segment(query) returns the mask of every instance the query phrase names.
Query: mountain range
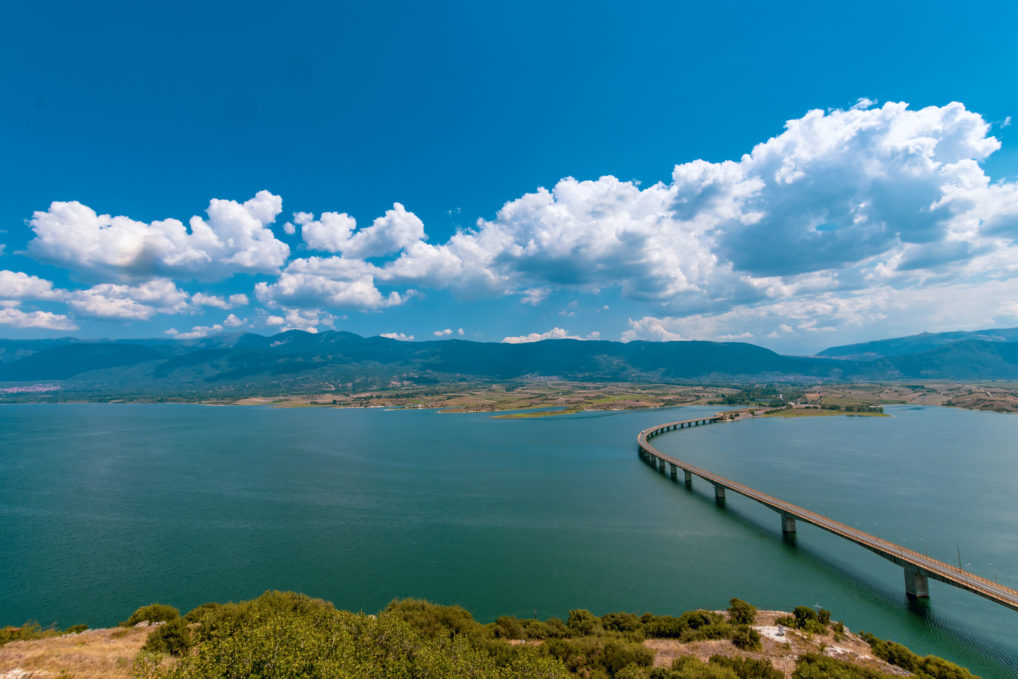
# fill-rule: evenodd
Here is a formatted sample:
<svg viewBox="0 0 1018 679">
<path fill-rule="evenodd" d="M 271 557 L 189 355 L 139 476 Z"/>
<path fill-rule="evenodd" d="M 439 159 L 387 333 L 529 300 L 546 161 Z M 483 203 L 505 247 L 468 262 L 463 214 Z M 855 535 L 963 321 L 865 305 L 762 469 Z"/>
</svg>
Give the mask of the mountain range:
<svg viewBox="0 0 1018 679">
<path fill-rule="evenodd" d="M 1018 379 L 1018 340 L 1018 329 L 920 335 L 831 348 L 811 357 L 786 356 L 749 343 L 692 341 L 623 343 L 606 341 L 552 340 L 521 344 L 488 343 L 457 340 L 410 342 L 338 332 L 310 333 L 294 330 L 267 337 L 255 334 L 226 334 L 195 340 L 0 340 L 0 385 L 8 393 L 20 392 L 27 385 L 48 383 L 53 389 L 86 397 L 205 397 L 333 391 L 346 392 L 377 388 L 435 384 L 459 381 L 496 381 L 545 378 L 584 381 L 665 383 L 790 381 L 903 380 L 971 380 Z"/>
</svg>

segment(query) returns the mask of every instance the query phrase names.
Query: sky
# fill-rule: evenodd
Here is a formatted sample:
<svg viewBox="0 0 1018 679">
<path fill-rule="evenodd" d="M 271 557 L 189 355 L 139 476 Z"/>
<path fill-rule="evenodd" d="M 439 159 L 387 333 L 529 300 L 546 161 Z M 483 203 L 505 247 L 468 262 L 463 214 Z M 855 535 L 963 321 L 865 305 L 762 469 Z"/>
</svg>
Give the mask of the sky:
<svg viewBox="0 0 1018 679">
<path fill-rule="evenodd" d="M 63 3 L 42 1 L 5 4 L 0 33 L 0 338 L 194 338 L 222 332 L 345 331 L 419 342 L 439 338 L 518 342 L 551 338 L 746 341 L 791 354 L 810 354 L 828 346 L 924 332 L 1018 326 L 1018 132 L 1014 2 L 692 3 L 513 2 L 299 3 Z"/>
</svg>

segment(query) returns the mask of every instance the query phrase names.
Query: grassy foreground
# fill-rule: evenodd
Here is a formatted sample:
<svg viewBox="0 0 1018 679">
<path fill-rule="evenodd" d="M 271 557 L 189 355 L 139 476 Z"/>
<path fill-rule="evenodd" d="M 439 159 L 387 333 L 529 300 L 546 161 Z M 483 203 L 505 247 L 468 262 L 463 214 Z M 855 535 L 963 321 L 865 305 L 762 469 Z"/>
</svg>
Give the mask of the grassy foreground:
<svg viewBox="0 0 1018 679">
<path fill-rule="evenodd" d="M 691 611 L 677 617 L 613 612 L 599 617 L 586 610 L 571 610 L 567 619 L 520 619 L 504 616 L 489 624 L 478 623 L 464 608 L 433 605 L 422 600 L 396 600 L 376 615 L 337 610 L 328 602 L 289 592 L 268 592 L 257 599 L 235 604 L 205 604 L 182 616 L 171 606 L 155 604 L 138 609 L 119 629 L 61 633 L 30 626 L 0 630 L 0 658 L 0 676 L 131 677 L 150 679 L 231 677 L 388 677 L 562 678 L 681 679 L 888 679 L 909 673 L 920 679 L 974 679 L 968 671 L 934 656 L 919 657 L 902 646 L 864 634 L 859 638 L 831 619 L 829 611 L 799 607 L 791 614 L 761 611 L 735 598 L 727 611 Z M 104 662 L 99 647 L 105 643 L 118 654 Z"/>
</svg>

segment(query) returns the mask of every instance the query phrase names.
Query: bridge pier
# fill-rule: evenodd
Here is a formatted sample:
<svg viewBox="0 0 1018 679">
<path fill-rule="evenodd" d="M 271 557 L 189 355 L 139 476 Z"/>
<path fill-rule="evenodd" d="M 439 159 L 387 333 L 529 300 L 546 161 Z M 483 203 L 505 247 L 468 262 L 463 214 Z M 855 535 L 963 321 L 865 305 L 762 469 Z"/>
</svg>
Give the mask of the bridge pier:
<svg viewBox="0 0 1018 679">
<path fill-rule="evenodd" d="M 665 469 L 665 462 L 663 459 L 659 458 L 657 460 L 659 472 L 664 473 Z"/>
<path fill-rule="evenodd" d="M 691 472 L 687 470 L 683 470 L 684 472 L 684 482 L 687 487 L 691 487 L 693 480 L 693 476 Z"/>
<path fill-rule="evenodd" d="M 714 486 L 715 494 L 715 498 L 716 502 L 720 503 L 724 503 L 726 498 L 725 495 L 725 487 L 715 483 Z"/>
<path fill-rule="evenodd" d="M 674 463 L 670 463 L 670 477 L 673 481 L 677 481 L 677 475 L 678 467 Z"/>
<path fill-rule="evenodd" d="M 786 514 L 781 514 L 782 524 L 782 532 L 786 535 L 796 533 L 796 523 L 794 517 Z"/>
<path fill-rule="evenodd" d="M 904 570 L 905 587 L 907 595 L 914 598 L 929 598 L 928 577 L 924 574 L 913 568 L 906 566 Z"/>
</svg>

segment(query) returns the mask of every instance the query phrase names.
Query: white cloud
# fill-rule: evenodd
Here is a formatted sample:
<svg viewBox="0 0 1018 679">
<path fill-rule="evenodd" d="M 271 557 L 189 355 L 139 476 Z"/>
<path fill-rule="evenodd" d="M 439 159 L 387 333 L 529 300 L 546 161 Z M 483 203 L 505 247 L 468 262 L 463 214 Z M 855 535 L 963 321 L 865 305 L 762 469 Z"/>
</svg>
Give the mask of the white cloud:
<svg viewBox="0 0 1018 679">
<path fill-rule="evenodd" d="M 223 324 L 226 327 L 234 328 L 243 326 L 247 321 L 236 316 L 235 314 L 231 313 L 224 319 Z"/>
<path fill-rule="evenodd" d="M 78 202 L 54 202 L 46 212 L 35 212 L 29 223 L 35 235 L 28 245 L 28 253 L 32 256 L 92 275 L 108 278 L 166 276 L 191 277 L 212 279 L 223 278 L 238 272 L 274 273 L 283 265 L 289 254 L 289 246 L 275 238 L 269 227 L 281 210 L 282 198 L 262 190 L 244 204 L 229 200 L 212 199 L 205 219 L 195 216 L 189 220 L 189 228 L 175 218 L 145 223 L 123 216 L 97 215 L 94 210 Z"/>
<path fill-rule="evenodd" d="M 238 293 L 227 296 L 210 295 L 200 292 L 191 296 L 191 303 L 196 306 L 207 306 L 214 307 L 225 310 L 231 309 L 235 307 L 248 305 L 249 301 L 246 295 Z"/>
<path fill-rule="evenodd" d="M 0 273 L 0 299 L 25 299 L 48 300 L 58 299 L 63 295 L 62 291 L 55 289 L 51 282 L 33 275 L 3 269 Z"/>
<path fill-rule="evenodd" d="M 302 237 L 310 249 L 330 252 L 343 253 L 348 256 L 360 258 L 377 257 L 397 252 L 412 244 L 425 239 L 424 224 L 413 212 L 408 212 L 402 204 L 394 203 L 393 208 L 375 220 L 369 227 L 356 231 L 356 220 L 346 213 L 324 212 L 316 222 L 310 213 L 297 213 L 294 220 L 302 226 Z"/>
<path fill-rule="evenodd" d="M 100 284 L 84 290 L 69 291 L 66 296 L 67 303 L 77 313 L 95 318 L 133 320 L 145 320 L 156 314 L 166 314 L 181 313 L 188 308 L 188 294 L 177 288 L 173 281 L 163 278 L 157 278 L 138 285 L 110 284 Z"/>
<path fill-rule="evenodd" d="M 523 291 L 523 297 L 520 301 L 521 303 L 536 306 L 548 296 L 551 291 L 551 287 L 536 287 L 534 288 L 530 288 Z"/>
<path fill-rule="evenodd" d="M 174 338 L 185 340 L 203 338 L 213 334 L 219 333 L 223 331 L 223 325 L 219 324 L 215 324 L 211 326 L 194 326 L 191 331 L 184 332 L 180 332 L 173 328 L 166 330 L 164 333 Z"/>
<path fill-rule="evenodd" d="M 1018 300 L 1018 277 L 993 281 L 963 282 L 948 281 L 923 287 L 900 289 L 884 286 L 849 292 L 821 292 L 794 298 L 738 307 L 720 313 L 662 317 L 648 316 L 629 320 L 629 328 L 622 335 L 623 342 L 640 339 L 657 341 L 696 340 L 727 341 L 737 338 L 766 338 L 765 344 L 776 350 L 797 353 L 818 351 L 831 343 L 831 336 L 836 333 L 837 343 L 843 344 L 874 339 L 874 328 L 879 327 L 879 337 L 907 335 L 920 331 L 974 330 L 1013 322 L 1018 313 L 1018 305 L 1000 300 Z"/>
<path fill-rule="evenodd" d="M 342 252 L 349 243 L 352 233 L 356 227 L 356 220 L 346 213 L 324 212 L 318 221 L 312 221 L 303 217 L 312 217 L 307 213 L 298 213 L 294 220 L 302 226 L 302 238 L 309 248 L 328 252 Z"/>
<path fill-rule="evenodd" d="M 271 284 L 261 282 L 256 284 L 255 295 L 262 303 L 292 306 L 327 306 L 331 308 L 370 310 L 380 309 L 401 304 L 405 300 L 398 292 L 392 291 L 386 297 L 375 286 L 372 277 L 362 277 L 351 280 L 338 280 L 319 275 L 299 273 L 284 273 Z"/>
<path fill-rule="evenodd" d="M 265 326 L 276 327 L 281 331 L 291 330 L 295 329 L 313 333 L 317 333 L 320 327 L 333 328 L 337 317 L 321 309 L 306 309 L 284 308 L 280 310 L 282 315 L 273 314 L 267 316 L 264 320 Z"/>
<path fill-rule="evenodd" d="M 449 336 L 453 334 L 453 330 L 449 328 L 444 329 L 435 331 L 434 330 L 433 335 L 437 337 L 442 337 Z"/>
<path fill-rule="evenodd" d="M 398 332 L 388 332 L 386 333 L 381 333 L 380 336 L 386 338 L 401 341 L 414 341 L 414 335 L 412 334 L 408 335 L 404 333 Z"/>
<path fill-rule="evenodd" d="M 861 99 L 850 110 L 811 111 L 737 161 L 714 163 L 698 160 L 675 166 L 670 182 L 643 187 L 608 176 L 595 181 L 561 180 L 550 190 L 542 188 L 505 204 L 492 221 L 480 220 L 474 230 L 457 233 L 444 244 L 412 243 L 374 277 L 390 284 L 415 284 L 452 289 L 464 295 L 520 293 L 525 303 L 539 302 L 547 290 L 569 288 L 589 293 L 614 287 L 626 298 L 653 302 L 684 313 L 716 312 L 783 296 L 796 295 L 821 283 L 828 288 L 863 290 L 878 281 L 902 287 L 920 285 L 933 273 L 958 270 L 982 252 L 1000 249 L 1005 242 L 1018 240 L 1018 183 L 990 182 L 978 164 L 1000 146 L 981 117 L 957 103 L 915 110 L 893 101 L 875 109 L 871 100 Z"/>
<path fill-rule="evenodd" d="M 58 330 L 74 330 L 78 328 L 68 316 L 44 311 L 32 311 L 26 312 L 21 310 L 16 306 L 0 305 L 0 325 L 22 328 L 28 328 Z"/>
<path fill-rule="evenodd" d="M 555 327 L 550 330 L 543 333 L 532 333 L 522 336 L 511 336 L 505 337 L 500 341 L 503 343 L 515 344 L 536 342 L 544 340 L 555 339 L 594 340 L 599 338 L 599 332 L 591 332 L 587 337 L 583 337 L 571 334 L 567 331 L 559 327 Z"/>
</svg>

